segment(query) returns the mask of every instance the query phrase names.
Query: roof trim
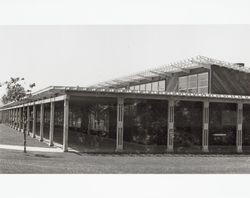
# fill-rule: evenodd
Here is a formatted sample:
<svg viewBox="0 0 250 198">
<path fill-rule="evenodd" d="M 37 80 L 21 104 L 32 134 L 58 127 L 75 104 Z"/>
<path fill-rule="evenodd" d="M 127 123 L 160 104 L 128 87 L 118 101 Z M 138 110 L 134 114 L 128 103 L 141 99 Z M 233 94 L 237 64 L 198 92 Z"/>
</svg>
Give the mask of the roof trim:
<svg viewBox="0 0 250 198">
<path fill-rule="evenodd" d="M 130 99 L 130 95 L 137 95 L 142 97 L 142 99 L 144 95 L 159 96 L 163 96 L 163 97 L 167 96 L 180 97 L 194 97 L 207 99 L 211 98 L 216 99 L 222 99 L 239 100 L 246 101 L 250 102 L 250 96 L 236 95 L 214 94 L 191 93 L 179 92 L 154 91 L 142 91 L 136 90 L 122 89 L 100 88 L 77 87 L 67 86 L 51 86 L 36 92 L 27 98 L 23 98 L 21 101 L 13 102 L 7 104 L 1 107 L 0 109 L 5 109 L 9 107 L 17 106 L 23 104 L 29 103 L 50 98 L 54 98 L 56 93 L 61 96 L 62 95 L 79 92 L 77 93 L 88 94 L 88 93 L 95 94 L 104 94 L 106 95 L 111 94 L 117 96 L 121 94 L 126 98 L 126 94 Z"/>
</svg>

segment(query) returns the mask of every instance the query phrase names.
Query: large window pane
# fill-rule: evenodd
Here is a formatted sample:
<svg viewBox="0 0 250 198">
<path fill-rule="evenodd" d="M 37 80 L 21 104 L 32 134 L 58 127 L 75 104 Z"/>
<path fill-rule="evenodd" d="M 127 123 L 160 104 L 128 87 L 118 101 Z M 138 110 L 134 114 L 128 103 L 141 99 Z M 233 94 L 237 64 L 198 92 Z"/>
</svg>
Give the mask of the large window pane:
<svg viewBox="0 0 250 198">
<path fill-rule="evenodd" d="M 152 90 L 151 87 L 151 83 L 147 83 L 149 84 L 146 84 L 146 89 L 147 91 L 151 91 Z"/>
<path fill-rule="evenodd" d="M 139 90 L 139 85 L 136 85 L 135 88 L 135 90 Z"/>
<path fill-rule="evenodd" d="M 198 84 L 197 79 L 197 75 L 189 75 L 188 80 L 188 91 L 192 93 L 196 93 L 197 91 L 197 86 Z"/>
<path fill-rule="evenodd" d="M 201 93 L 208 93 L 208 73 L 200 73 L 202 74 L 198 74 L 198 92 Z"/>
<path fill-rule="evenodd" d="M 146 89 L 146 85 L 145 84 L 141 84 L 140 86 L 140 90 L 145 91 Z"/>
<path fill-rule="evenodd" d="M 152 91 L 158 91 L 158 82 L 153 82 L 152 85 Z"/>
<path fill-rule="evenodd" d="M 187 90 L 188 85 L 187 87 L 188 83 L 187 85 L 188 82 L 186 81 L 188 80 L 187 76 L 182 76 L 184 77 L 179 77 L 179 91 L 184 92 L 188 91 Z"/>
<path fill-rule="evenodd" d="M 165 80 L 161 80 L 163 81 L 159 81 L 159 91 L 165 91 L 166 90 L 165 85 Z"/>
</svg>

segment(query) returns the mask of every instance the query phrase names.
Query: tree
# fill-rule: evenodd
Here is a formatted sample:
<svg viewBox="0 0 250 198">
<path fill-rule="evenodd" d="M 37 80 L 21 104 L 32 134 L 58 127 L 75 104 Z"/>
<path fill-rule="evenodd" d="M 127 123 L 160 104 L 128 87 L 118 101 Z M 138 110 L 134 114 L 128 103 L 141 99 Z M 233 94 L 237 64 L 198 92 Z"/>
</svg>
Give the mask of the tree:
<svg viewBox="0 0 250 198">
<path fill-rule="evenodd" d="M 2 96 L 2 100 L 3 104 L 6 104 L 10 102 L 15 102 L 20 100 L 26 96 L 27 96 L 31 94 L 31 90 L 34 86 L 35 88 L 35 83 L 33 83 L 29 85 L 29 89 L 25 89 L 25 84 L 26 84 L 24 80 L 26 79 L 18 77 L 14 78 L 12 76 L 9 81 L 5 81 L 5 82 L 0 84 L 0 87 L 6 86 L 6 91 L 7 93 Z M 27 121 L 25 117 L 22 119 L 24 126 L 23 132 L 24 136 L 24 151 L 26 154 L 26 137 L 25 126 Z M 24 116 L 25 116 L 24 112 L 23 115 Z"/>
<path fill-rule="evenodd" d="M 25 89 L 25 79 L 23 78 L 17 77 L 15 78 L 11 77 L 10 80 L 4 82 L 0 84 L 0 87 L 2 87 L 6 86 L 6 95 L 5 93 L 2 97 L 2 100 L 3 104 L 8 104 L 6 103 L 18 101 L 22 98 L 31 94 L 31 89 L 36 85 L 35 83 L 29 84 L 29 88 L 27 89 Z"/>
</svg>

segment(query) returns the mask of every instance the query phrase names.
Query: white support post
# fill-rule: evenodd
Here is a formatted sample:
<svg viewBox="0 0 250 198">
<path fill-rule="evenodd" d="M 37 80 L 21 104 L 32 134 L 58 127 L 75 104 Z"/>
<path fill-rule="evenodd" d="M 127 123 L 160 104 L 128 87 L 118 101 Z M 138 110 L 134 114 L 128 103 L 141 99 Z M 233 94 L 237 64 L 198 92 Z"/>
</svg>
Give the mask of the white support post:
<svg viewBox="0 0 250 198">
<path fill-rule="evenodd" d="M 44 105 L 45 104 L 41 103 L 40 108 L 40 140 L 42 143 L 43 139 L 43 137 L 44 133 L 43 135 L 44 131 Z"/>
<path fill-rule="evenodd" d="M 15 118 L 15 112 L 13 108 L 12 110 L 12 128 L 14 128 Z"/>
<path fill-rule="evenodd" d="M 123 150 L 123 133 L 124 117 L 124 98 L 118 98 L 117 101 L 117 127 L 116 144 L 116 151 L 118 152 Z"/>
<path fill-rule="evenodd" d="M 29 136 L 30 130 L 30 106 L 27 106 L 27 133 Z"/>
<path fill-rule="evenodd" d="M 50 107 L 50 124 L 49 139 L 49 146 L 53 146 L 54 132 L 54 116 L 55 106 L 55 102 L 51 102 Z"/>
<path fill-rule="evenodd" d="M 209 152 L 208 147 L 209 131 L 209 103 L 208 101 L 204 101 L 203 104 L 203 120 L 202 137 L 202 151 L 205 152 Z"/>
<path fill-rule="evenodd" d="M 11 110 L 12 118 L 12 129 L 14 126 L 14 109 Z"/>
<path fill-rule="evenodd" d="M 14 126 L 15 130 L 18 130 L 18 111 L 16 107 L 15 109 L 15 128 Z"/>
<path fill-rule="evenodd" d="M 13 124 L 12 120 L 13 122 L 12 118 L 13 119 L 12 113 L 12 109 L 8 110 L 10 111 L 10 127 L 12 127 L 12 122 Z"/>
<path fill-rule="evenodd" d="M 18 127 L 18 131 L 21 132 L 22 124 L 22 114 L 21 109 L 20 107 L 18 112 L 19 112 L 18 124 L 19 122 Z"/>
<path fill-rule="evenodd" d="M 14 123 L 14 129 L 17 130 L 17 109 L 15 107 L 14 112 L 14 118 L 15 122 L 14 120 L 15 125 Z"/>
<path fill-rule="evenodd" d="M 25 133 L 25 108 L 23 105 L 22 110 L 22 132 Z"/>
<path fill-rule="evenodd" d="M 242 130 L 243 114 L 243 103 L 237 103 L 237 124 L 236 139 L 236 151 L 239 153 L 243 152 L 242 151 Z"/>
<path fill-rule="evenodd" d="M 64 117 L 63 132 L 63 151 L 66 152 L 68 151 L 68 138 L 69 122 L 69 96 L 67 96 L 64 101 Z"/>
<path fill-rule="evenodd" d="M 167 152 L 173 152 L 174 150 L 174 100 L 169 100 L 168 103 L 168 123 L 167 140 Z"/>
<path fill-rule="evenodd" d="M 37 137 L 36 136 L 36 106 L 37 105 L 33 104 L 33 121 L 32 128 L 33 138 Z"/>
<path fill-rule="evenodd" d="M 10 110 L 8 110 L 8 124 L 10 127 Z"/>
</svg>

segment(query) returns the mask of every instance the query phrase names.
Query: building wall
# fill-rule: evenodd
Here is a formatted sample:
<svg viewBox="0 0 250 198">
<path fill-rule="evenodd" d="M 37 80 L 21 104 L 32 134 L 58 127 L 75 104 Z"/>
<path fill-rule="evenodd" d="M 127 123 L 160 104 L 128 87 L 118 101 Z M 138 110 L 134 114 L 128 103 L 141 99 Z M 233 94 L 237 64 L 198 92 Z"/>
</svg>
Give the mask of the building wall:
<svg viewBox="0 0 250 198">
<path fill-rule="evenodd" d="M 211 93 L 218 94 L 223 94 L 242 95 L 250 95 L 250 74 L 243 72 L 238 71 L 214 65 L 212 65 L 211 68 L 212 73 L 211 80 Z"/>
</svg>

